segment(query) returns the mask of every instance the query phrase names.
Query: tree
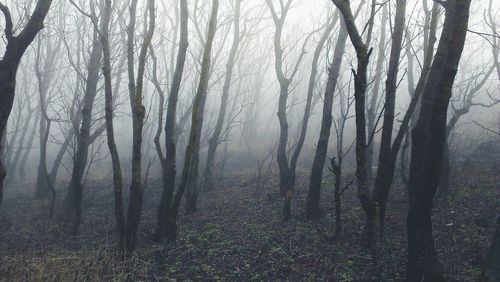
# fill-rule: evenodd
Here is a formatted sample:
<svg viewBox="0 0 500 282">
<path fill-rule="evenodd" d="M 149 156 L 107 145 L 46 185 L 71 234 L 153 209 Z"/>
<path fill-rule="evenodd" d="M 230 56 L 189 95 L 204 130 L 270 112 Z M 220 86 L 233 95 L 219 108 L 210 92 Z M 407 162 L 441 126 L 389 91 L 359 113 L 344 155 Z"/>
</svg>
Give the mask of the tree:
<svg viewBox="0 0 500 282">
<path fill-rule="evenodd" d="M 188 212 L 194 212 L 196 209 L 198 177 L 199 151 L 200 146 L 201 132 L 203 125 L 204 111 L 206 100 L 208 87 L 212 48 L 217 26 L 217 17 L 219 6 L 219 0 L 213 0 L 208 29 L 203 55 L 202 64 L 197 91 L 194 100 L 191 121 L 191 128 L 189 136 L 188 143 L 185 153 L 184 164 L 178 189 L 172 201 L 169 214 L 166 214 L 165 230 L 167 237 L 171 239 L 176 238 L 177 228 L 176 221 L 181 199 L 189 186 L 190 194 L 187 198 L 187 208 Z"/>
<path fill-rule="evenodd" d="M 81 111 L 81 122 L 77 131 L 77 147 L 73 163 L 71 178 L 64 201 L 61 213 L 61 218 L 72 225 L 70 232 L 75 235 L 78 231 L 82 218 L 83 182 L 83 178 L 88 159 L 89 146 L 91 143 L 91 138 L 92 114 L 94 105 L 94 101 L 97 94 L 97 88 L 99 80 L 99 74 L 101 66 L 102 52 L 102 46 L 98 36 L 98 32 L 94 30 L 92 38 L 91 50 L 87 67 L 87 75 L 85 81 L 85 89 Z"/>
<path fill-rule="evenodd" d="M 27 23 L 17 36 L 14 33 L 14 23 L 9 8 L 0 2 L 0 9 L 4 16 L 5 20 L 5 26 L 4 30 L 5 36 L 7 42 L 3 57 L 0 61 L 0 136 L 5 136 L 5 132 L 7 124 L 13 105 L 15 95 L 16 79 L 17 71 L 21 60 L 25 52 L 40 30 L 44 27 L 43 23 L 52 3 L 52 0 L 39 0 L 36 5 Z M 3 164 L 3 160 L 0 160 L 0 204 L 3 198 L 3 190 L 4 180 L 7 174 L 6 169 Z M 3 144 L 0 144 L 0 151 L 2 151 Z"/>
<path fill-rule="evenodd" d="M 312 34 L 308 36 L 303 45 L 302 50 L 290 73 L 286 74 L 283 66 L 284 60 L 284 49 L 282 45 L 282 34 L 285 21 L 293 0 L 289 0 L 285 2 L 279 1 L 280 11 L 277 10 L 271 0 L 265 0 L 270 10 L 275 27 L 274 42 L 275 66 L 275 72 L 279 83 L 280 89 L 277 115 L 278 117 L 280 129 L 278 146 L 277 151 L 277 159 L 280 175 L 279 188 L 280 186 L 280 193 L 284 196 L 283 215 L 284 220 L 289 220 L 291 217 L 291 202 L 293 197 L 295 182 L 295 171 L 296 159 L 293 163 L 289 163 L 288 159 L 287 148 L 289 136 L 289 125 L 287 117 L 287 103 L 290 90 L 290 86 L 298 71 L 301 62 L 305 54 L 305 45 Z M 297 159 L 300 152 L 301 147 L 297 154 Z M 306 123 L 308 121 L 303 119 Z"/>
<path fill-rule="evenodd" d="M 431 216 L 433 201 L 439 181 L 442 160 L 446 135 L 446 127 L 448 107 L 454 81 L 464 46 L 468 25 L 469 16 L 470 0 L 448 0 L 442 3 L 445 8 L 445 19 L 441 36 L 436 54 L 423 88 L 420 112 L 415 127 L 412 131 L 412 155 L 410 167 L 409 190 L 409 197 L 410 203 L 407 220 L 408 231 L 408 252 L 407 275 L 408 281 L 444 281 L 439 265 L 433 237 Z"/>
<path fill-rule="evenodd" d="M 199 187 L 198 178 L 199 154 L 205 107 L 206 103 L 206 99 L 208 92 L 208 83 L 210 78 L 213 42 L 217 28 L 217 18 L 219 6 L 219 0 L 214 0 L 212 4 L 212 9 L 210 17 L 207 36 L 204 48 L 198 87 L 194 101 L 193 106 L 191 124 L 191 129 L 185 155 L 184 165 L 181 179 L 179 185 L 179 190 L 186 190 L 186 210 L 187 214 L 191 214 L 197 211 L 198 185 Z"/>
<path fill-rule="evenodd" d="M 233 42 L 230 51 L 228 61 L 226 65 L 226 70 L 219 111 L 217 118 L 216 125 L 212 135 L 209 141 L 206 164 L 203 176 L 203 183 L 206 189 L 212 189 L 214 185 L 213 174 L 213 170 L 217 148 L 220 143 L 220 139 L 224 124 L 226 115 L 229 96 L 235 63 L 237 58 L 240 41 L 240 24 L 241 4 L 241 0 L 236 0 L 234 8 L 233 25 Z"/>
<path fill-rule="evenodd" d="M 328 70 L 328 78 L 324 97 L 322 115 L 321 127 L 312 166 L 310 178 L 310 183 L 306 203 L 306 216 L 310 219 L 315 219 L 321 216 L 320 206 L 321 186 L 323 178 L 324 163 L 326 159 L 332 123 L 332 113 L 334 96 L 340 74 L 340 71 L 343 60 L 348 34 L 345 24 L 342 20 L 338 37 L 336 43 L 332 61 Z M 363 1 L 359 6 L 356 12 L 355 17 L 358 15 L 363 5 Z"/>
<path fill-rule="evenodd" d="M 356 25 L 350 5 L 350 1 L 346 0 L 332 0 L 342 14 L 349 36 L 356 52 L 357 60 L 357 70 L 353 70 L 355 89 L 354 95 L 355 99 L 356 129 L 356 172 L 358 196 L 366 216 L 366 222 L 363 237 L 363 244 L 372 250 L 376 244 L 375 240 L 376 226 L 376 208 L 371 198 L 371 194 L 368 187 L 369 183 L 367 168 L 367 147 L 366 124 L 365 107 L 367 83 L 367 69 L 372 49 L 368 49 L 360 34 Z"/>
<path fill-rule="evenodd" d="M 143 90 L 145 66 L 147 53 L 153 37 L 155 29 L 155 0 L 148 0 L 146 13 L 149 17 L 148 23 L 145 27 L 145 36 L 141 45 L 138 61 L 137 76 L 135 76 L 134 55 L 135 28 L 136 24 L 136 12 L 138 0 L 132 0 L 129 7 L 129 24 L 127 30 L 127 46 L 128 86 L 130 103 L 132 115 L 132 132 L 133 136 L 132 153 L 132 172 L 130 188 L 130 195 L 125 232 L 125 248 L 129 253 L 133 251 L 136 241 L 136 236 L 140 221 L 143 203 L 142 171 L 142 138 L 144 121 L 146 110 L 143 104 Z"/>
<path fill-rule="evenodd" d="M 188 45 L 188 24 L 189 14 L 187 0 L 179 0 L 180 6 L 180 34 L 179 47 L 175 69 L 169 95 L 165 127 L 165 157 L 162 162 L 163 166 L 163 170 L 162 174 L 163 180 L 163 187 L 161 201 L 158 210 L 156 235 L 157 239 L 166 239 L 164 238 L 174 239 L 176 235 L 175 228 L 175 218 L 177 214 L 177 210 L 173 210 L 171 206 L 175 189 L 176 169 L 176 139 L 177 141 L 176 129 L 177 103 L 185 64 Z"/>
<path fill-rule="evenodd" d="M 389 190 L 387 189 L 390 185 L 384 186 L 384 188 L 380 188 L 380 182 L 392 180 L 391 170 L 394 171 L 394 167 L 387 167 L 388 164 L 393 164 L 392 159 L 392 140 L 395 112 L 396 93 L 398 81 L 398 73 L 404 35 L 406 6 L 406 0 L 398 0 L 396 3 L 396 9 L 394 25 L 394 29 L 392 35 L 391 51 L 389 61 L 389 66 L 387 74 L 384 109 L 384 118 L 380 146 L 378 167 L 374 190 L 373 194 L 378 207 L 381 220 L 379 220 L 379 232 L 381 237 L 383 236 L 384 226 L 385 206 L 386 208 Z"/>
</svg>

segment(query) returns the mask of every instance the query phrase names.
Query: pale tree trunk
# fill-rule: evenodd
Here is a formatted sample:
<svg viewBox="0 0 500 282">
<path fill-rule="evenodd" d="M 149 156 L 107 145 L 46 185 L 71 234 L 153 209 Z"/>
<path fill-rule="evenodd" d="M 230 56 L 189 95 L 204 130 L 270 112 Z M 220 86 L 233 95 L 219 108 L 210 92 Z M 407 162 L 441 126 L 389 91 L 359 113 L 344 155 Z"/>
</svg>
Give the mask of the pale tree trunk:
<svg viewBox="0 0 500 282">
<path fill-rule="evenodd" d="M 383 77 L 384 71 L 383 73 L 384 68 L 386 43 L 386 29 L 387 25 L 388 13 L 387 5 L 390 5 L 390 3 L 383 4 L 382 19 L 380 25 L 380 36 L 378 48 L 377 60 L 375 70 L 374 79 L 375 79 L 371 97 L 367 111 L 367 132 L 371 133 L 376 131 L 376 124 L 377 116 L 379 105 L 379 101 L 380 87 Z M 373 173 L 374 143 L 373 139 L 371 143 L 370 141 L 367 148 L 367 163 L 368 175 L 369 179 L 373 179 Z"/>
<path fill-rule="evenodd" d="M 420 112 L 416 125 L 412 132 L 412 155 L 410 169 L 409 193 L 410 203 L 407 221 L 408 229 L 408 252 L 407 275 L 408 281 L 444 281 L 438 261 L 433 235 L 431 215 L 433 202 L 439 180 L 446 135 L 447 112 L 453 85 L 464 46 L 469 17 L 470 0 L 447 0 L 445 4 L 445 20 L 438 49 L 423 88 Z"/>
<path fill-rule="evenodd" d="M 165 155 L 163 173 L 163 187 L 161 201 L 158 210 L 156 236 L 158 240 L 167 239 L 174 240 L 176 236 L 176 226 L 175 222 L 178 211 L 171 208 L 175 188 L 176 170 L 176 121 L 178 97 L 179 95 L 188 46 L 188 26 L 189 14 L 187 0 L 179 0 L 180 6 L 180 34 L 179 47 L 174 74 L 168 100 L 165 127 Z"/>
</svg>

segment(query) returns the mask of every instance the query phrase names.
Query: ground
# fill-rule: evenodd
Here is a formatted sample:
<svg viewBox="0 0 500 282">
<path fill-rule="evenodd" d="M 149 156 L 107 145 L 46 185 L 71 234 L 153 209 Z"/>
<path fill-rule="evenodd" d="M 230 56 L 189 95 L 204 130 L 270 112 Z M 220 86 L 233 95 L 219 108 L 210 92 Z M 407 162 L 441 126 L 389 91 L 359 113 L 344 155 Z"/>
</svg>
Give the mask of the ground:
<svg viewBox="0 0 500 282">
<path fill-rule="evenodd" d="M 222 280 L 226 281 L 273 280 L 306 281 L 320 280 L 335 281 L 377 281 L 380 269 L 384 269 L 382 277 L 390 281 L 399 281 L 405 279 L 406 239 L 405 219 L 407 207 L 405 187 L 398 182 L 394 186 L 387 216 L 387 241 L 382 267 L 376 268 L 368 253 L 358 245 L 363 224 L 362 213 L 353 187 L 343 197 L 345 233 L 341 239 L 333 240 L 333 196 L 330 179 L 325 179 L 322 201 L 323 218 L 315 222 L 306 221 L 303 215 L 307 178 L 300 174 L 292 209 L 294 216 L 291 222 L 282 222 L 280 214 L 282 202 L 277 195 L 276 177 L 270 177 L 261 189 L 256 189 L 255 181 L 250 175 L 226 175 L 217 188 L 200 196 L 199 212 L 192 217 L 180 216 L 178 242 L 159 244 L 151 240 L 155 225 L 155 211 L 159 200 L 160 182 L 152 180 L 147 186 L 143 217 L 141 224 L 137 254 L 129 260 L 122 261 L 114 254 L 115 238 L 111 185 L 88 183 L 85 189 L 84 220 L 79 236 L 73 237 L 60 233 L 56 223 L 47 220 L 48 200 L 34 200 L 29 192 L 25 192 L 15 198 L 8 197 L 0 209 L 0 279 L 4 281 L 135 280 Z M 448 281 L 474 281 L 478 276 L 493 232 L 498 202 L 495 177 L 475 175 L 474 179 L 465 176 L 455 188 L 453 200 L 436 200 L 433 219 L 437 249 Z"/>
</svg>

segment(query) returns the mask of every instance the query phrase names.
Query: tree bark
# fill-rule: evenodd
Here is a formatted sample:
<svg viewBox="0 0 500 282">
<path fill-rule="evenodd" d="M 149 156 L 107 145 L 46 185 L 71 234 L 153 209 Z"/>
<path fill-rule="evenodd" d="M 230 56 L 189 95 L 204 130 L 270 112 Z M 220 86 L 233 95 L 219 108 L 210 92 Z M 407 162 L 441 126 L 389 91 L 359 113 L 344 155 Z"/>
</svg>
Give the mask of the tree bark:
<svg viewBox="0 0 500 282">
<path fill-rule="evenodd" d="M 44 27 L 43 23 L 53 0 L 38 0 L 32 14 L 25 26 L 18 35 L 13 35 L 13 21 L 9 9 L 0 2 L 0 9 L 4 16 L 6 24 L 4 30 L 7 42 L 3 57 L 0 61 L 0 136 L 4 136 L 8 121 L 12 108 L 15 95 L 16 77 L 19 64 L 23 55 L 38 33 Z M 3 196 L 3 183 L 7 173 L 2 161 L 0 158 L 0 203 L 2 202 Z M 4 145 L 0 143 L 0 152 Z"/>
<path fill-rule="evenodd" d="M 171 210 L 171 204 L 175 189 L 176 169 L 176 124 L 177 105 L 186 57 L 188 45 L 188 24 L 189 14 L 187 0 L 179 0 L 180 6 L 180 38 L 176 64 L 172 83 L 168 100 L 165 128 L 165 148 L 166 146 L 163 186 L 161 201 L 158 210 L 156 235 L 157 239 L 168 239 L 173 240 L 176 236 L 176 232 L 175 219 L 177 215 L 177 210 Z"/>
<path fill-rule="evenodd" d="M 342 22 L 340 26 L 340 29 L 335 48 L 332 61 L 328 71 L 328 80 L 324 97 L 322 117 L 320 134 L 318 140 L 315 154 L 311 171 L 310 182 L 306 203 L 306 215 L 308 219 L 315 219 L 321 216 L 320 204 L 321 190 L 321 186 L 325 160 L 327 155 L 330 134 L 332 123 L 332 109 L 335 92 L 345 51 L 348 34 L 344 23 Z"/>
<path fill-rule="evenodd" d="M 470 0 L 447 0 L 445 4 L 445 20 L 438 48 L 423 89 L 422 100 L 419 117 L 415 127 L 412 131 L 412 156 L 411 160 L 409 189 L 410 206 L 407 219 L 408 231 L 408 252 L 407 275 L 408 281 L 444 281 L 438 261 L 432 230 L 432 223 L 431 219 L 433 202 L 439 180 L 446 136 L 447 111 L 454 81 L 464 45 L 468 27 Z"/>
<path fill-rule="evenodd" d="M 192 214 L 197 211 L 198 195 L 198 177 L 199 155 L 201 136 L 204 118 L 204 114 L 206 99 L 208 92 L 208 84 L 210 75 L 211 63 L 212 47 L 217 27 L 217 17 L 219 6 L 219 0 L 213 0 L 207 36 L 203 56 L 199 83 L 193 106 L 191 126 L 191 129 L 185 155 L 184 165 L 178 191 L 186 190 L 186 214 Z M 177 197 L 174 202 L 174 209 L 178 204 Z"/>
<path fill-rule="evenodd" d="M 142 138 L 144 122 L 146 111 L 143 102 L 143 85 L 147 51 L 151 43 L 155 28 L 155 0 L 148 0 L 146 13 L 149 15 L 148 27 L 145 26 L 145 36 L 141 46 L 138 61 L 137 78 L 135 78 L 134 63 L 134 47 L 135 33 L 137 0 L 132 0 L 129 7 L 130 21 L 127 30 L 127 54 L 129 86 L 129 94 L 132 116 L 132 123 L 133 128 L 132 133 L 132 172 L 130 188 L 130 196 L 128 208 L 125 232 L 125 249 L 129 254 L 134 250 L 136 242 L 136 237 L 142 213 L 143 202 L 142 171 Z"/>
<path fill-rule="evenodd" d="M 220 139 L 224 124 L 232 79 L 233 73 L 240 41 L 240 24 L 241 4 L 241 0 L 236 0 L 235 5 L 235 12 L 233 22 L 233 42 L 230 50 L 229 57 L 226 67 L 225 77 L 220 104 L 220 108 L 217 119 L 215 128 L 212 136 L 209 140 L 208 144 L 207 159 L 203 179 L 204 189 L 209 190 L 213 189 L 214 183 L 213 169 L 215 160 L 217 147 L 220 143 Z"/>
</svg>

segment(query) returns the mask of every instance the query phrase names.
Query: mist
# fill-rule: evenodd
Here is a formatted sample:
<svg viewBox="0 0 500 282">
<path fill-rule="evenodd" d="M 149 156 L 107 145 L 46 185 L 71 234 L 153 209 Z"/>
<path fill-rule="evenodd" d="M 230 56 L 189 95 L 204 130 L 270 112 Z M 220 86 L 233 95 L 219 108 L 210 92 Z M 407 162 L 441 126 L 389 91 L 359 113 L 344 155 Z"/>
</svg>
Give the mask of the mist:
<svg viewBox="0 0 500 282">
<path fill-rule="evenodd" d="M 119 0 L 1 0 L 0 114 L 0 281 L 198 280 L 203 281 L 262 280 L 317 281 L 500 281 L 500 227 L 498 166 L 500 162 L 500 35 L 500 5 L 494 0 L 350 0 L 209 0 Z"/>
</svg>

